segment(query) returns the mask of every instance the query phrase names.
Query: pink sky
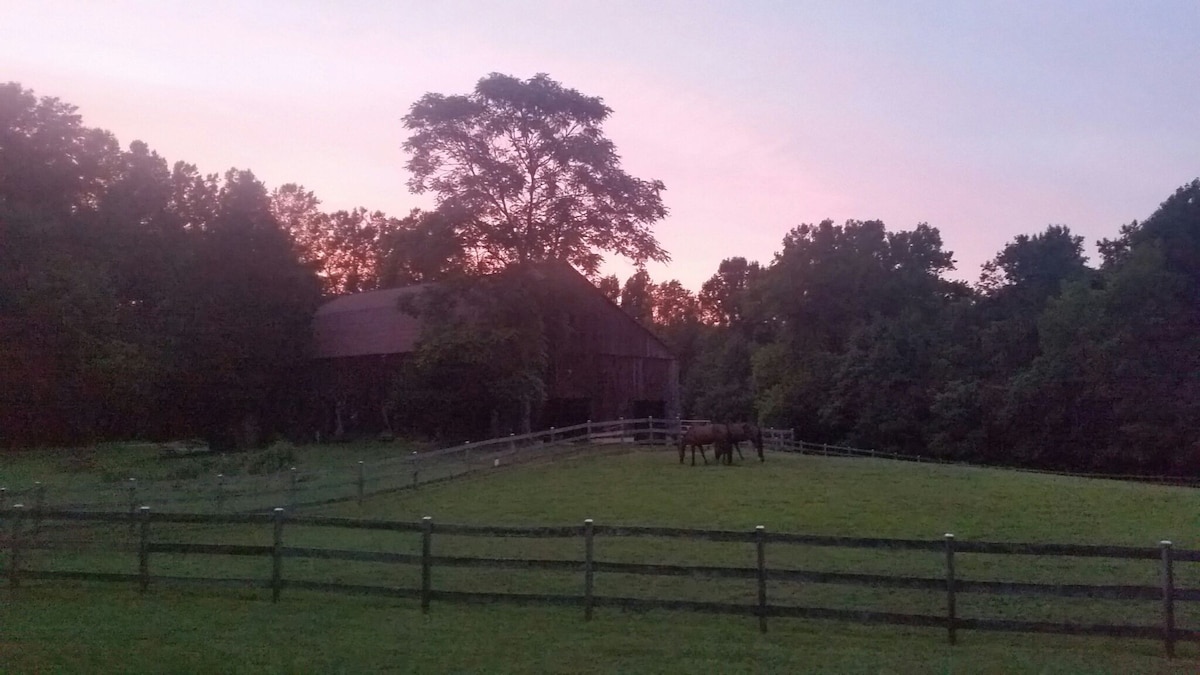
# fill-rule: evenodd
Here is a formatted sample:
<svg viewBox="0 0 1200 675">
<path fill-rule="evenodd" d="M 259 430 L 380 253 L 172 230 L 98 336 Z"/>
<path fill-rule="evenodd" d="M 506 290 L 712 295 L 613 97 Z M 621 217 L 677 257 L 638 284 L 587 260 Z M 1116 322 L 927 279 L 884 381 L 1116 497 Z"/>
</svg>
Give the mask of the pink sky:
<svg viewBox="0 0 1200 675">
<path fill-rule="evenodd" d="M 464 93 L 493 70 L 524 78 L 540 72 L 605 101 L 615 112 L 606 128 L 633 176 L 664 180 L 670 216 L 655 227 L 673 262 L 648 268 L 655 281 L 676 278 L 696 290 L 723 258 L 738 255 L 768 263 L 788 230 L 802 222 L 879 218 L 894 230 L 929 222 L 956 254 L 959 278 L 976 279 L 981 265 L 1016 235 L 1063 223 L 1089 241 L 1115 235 L 1120 224 L 1146 217 L 1177 187 L 1200 175 L 1200 3 L 1057 2 L 1044 6 L 981 2 L 435 2 L 216 2 L 7 0 L 0 7 L 0 78 L 78 105 L 86 124 L 112 130 L 124 144 L 143 139 L 170 161 L 186 160 L 209 172 L 248 167 L 271 187 L 293 181 L 314 190 L 329 209 L 364 206 L 400 216 L 430 201 L 407 194 L 402 116 L 423 92 Z M 614 261 L 607 269 L 627 277 L 630 266 Z"/>
</svg>

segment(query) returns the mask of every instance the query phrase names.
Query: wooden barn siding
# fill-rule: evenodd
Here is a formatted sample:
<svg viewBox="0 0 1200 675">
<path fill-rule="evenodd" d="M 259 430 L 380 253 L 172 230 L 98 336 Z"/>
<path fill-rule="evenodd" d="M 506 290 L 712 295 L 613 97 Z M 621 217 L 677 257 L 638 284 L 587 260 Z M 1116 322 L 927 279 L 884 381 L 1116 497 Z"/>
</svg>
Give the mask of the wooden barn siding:
<svg viewBox="0 0 1200 675">
<path fill-rule="evenodd" d="M 603 420 L 633 416 L 633 401 L 642 400 L 664 401 L 668 415 L 678 414 L 678 372 L 673 356 L 655 336 L 594 290 L 582 288 L 572 295 L 572 302 L 561 306 L 562 315 L 557 344 L 552 345 L 551 371 L 548 383 L 548 395 L 552 398 L 590 398 L 592 419 Z"/>
<path fill-rule="evenodd" d="M 677 401 L 677 384 L 672 377 L 675 373 L 671 359 L 653 359 L 615 355 L 580 354 L 564 357 L 556 363 L 548 393 L 551 398 L 591 398 L 591 415 L 594 420 L 607 420 L 631 416 L 633 400 L 663 400 L 669 412 Z"/>
</svg>

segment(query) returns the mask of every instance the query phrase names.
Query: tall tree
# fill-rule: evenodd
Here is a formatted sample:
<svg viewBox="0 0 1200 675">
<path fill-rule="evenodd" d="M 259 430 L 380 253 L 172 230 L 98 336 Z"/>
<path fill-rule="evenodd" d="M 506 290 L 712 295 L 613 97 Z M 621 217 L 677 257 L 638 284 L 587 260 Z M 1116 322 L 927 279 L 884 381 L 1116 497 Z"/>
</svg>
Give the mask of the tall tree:
<svg viewBox="0 0 1200 675">
<path fill-rule="evenodd" d="M 620 299 L 621 285 L 617 275 L 608 275 L 600 278 L 596 284 L 601 293 L 607 298 L 617 304 Z"/>
<path fill-rule="evenodd" d="M 644 325 L 648 327 L 652 325 L 655 299 L 655 285 L 652 281 L 647 271 L 643 268 L 638 270 L 627 279 L 621 291 L 620 300 L 620 305 L 623 310 Z"/>
<path fill-rule="evenodd" d="M 733 257 L 722 260 L 716 273 L 703 283 L 699 295 L 699 301 L 702 314 L 705 320 L 713 325 L 730 326 L 741 323 L 746 316 L 748 300 L 747 294 L 751 286 L 759 280 L 763 270 L 757 262 L 748 262 L 744 257 Z"/>
<path fill-rule="evenodd" d="M 414 193 L 434 192 L 439 209 L 462 215 L 456 218 L 464 244 L 475 251 L 480 272 L 502 269 L 510 264 L 554 260 L 567 261 L 590 275 L 596 273 L 606 251 L 639 262 L 669 260 L 649 227 L 668 213 L 659 194 L 665 189 L 661 181 L 637 179 L 623 171 L 614 144 L 603 135 L 602 125 L 612 112 L 599 97 L 586 96 L 540 73 L 527 81 L 495 73 L 480 80 L 471 95 L 426 94 L 412 106 L 403 123 L 412 133 L 403 146 L 412 155 L 406 166 L 412 175 L 408 185 Z"/>
</svg>

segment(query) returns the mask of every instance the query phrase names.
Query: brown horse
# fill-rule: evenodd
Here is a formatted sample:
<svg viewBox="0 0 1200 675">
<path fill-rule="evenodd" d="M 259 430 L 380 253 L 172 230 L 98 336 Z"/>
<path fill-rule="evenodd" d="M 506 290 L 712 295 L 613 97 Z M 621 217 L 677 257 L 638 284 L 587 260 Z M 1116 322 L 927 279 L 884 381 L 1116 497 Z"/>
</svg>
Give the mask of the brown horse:
<svg viewBox="0 0 1200 675">
<path fill-rule="evenodd" d="M 738 443 L 745 441 L 750 441 L 756 450 L 760 461 L 765 461 L 763 450 L 763 442 L 762 431 L 756 424 L 742 422 L 744 423 L 735 423 L 727 425 L 729 437 L 729 441 L 733 449 L 737 449 L 738 453 L 740 459 L 744 459 Z M 730 462 L 732 462 L 732 452 L 730 452 L 729 457 Z"/>
<path fill-rule="evenodd" d="M 730 447 L 728 426 L 721 424 L 706 424 L 691 427 L 680 435 L 679 446 L 679 460 L 682 465 L 684 461 L 686 448 L 691 447 L 692 452 L 691 463 L 695 467 L 695 457 L 696 449 L 699 449 L 704 463 L 708 464 L 704 449 L 704 445 L 713 444 L 715 457 L 719 460 L 723 454 L 729 454 L 731 463 L 732 451 Z"/>
</svg>

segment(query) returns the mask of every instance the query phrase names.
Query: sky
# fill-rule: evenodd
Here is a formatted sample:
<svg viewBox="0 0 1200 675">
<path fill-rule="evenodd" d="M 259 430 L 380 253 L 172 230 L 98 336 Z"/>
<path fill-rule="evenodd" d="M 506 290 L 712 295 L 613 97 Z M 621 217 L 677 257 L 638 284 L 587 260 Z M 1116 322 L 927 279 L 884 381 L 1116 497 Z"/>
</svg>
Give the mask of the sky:
<svg viewBox="0 0 1200 675">
<path fill-rule="evenodd" d="M 606 103 L 614 112 L 604 127 L 630 175 L 663 181 L 669 215 L 653 227 L 672 261 L 646 267 L 655 281 L 676 279 L 696 291 L 724 258 L 739 256 L 769 264 L 788 230 L 806 222 L 880 219 L 893 231 L 924 223 L 939 229 L 959 268 L 950 276 L 970 281 L 1012 238 L 1061 223 L 1085 238 L 1094 264 L 1096 239 L 1115 236 L 1120 225 L 1147 217 L 1178 187 L 1200 176 L 1200 3 L 1194 0 L 998 2 L 974 1 L 562 0 L 552 1 L 244 0 L 1 0 L 0 5 L 0 78 L 76 105 L 86 125 L 111 130 L 123 144 L 142 139 L 169 161 L 187 160 L 207 173 L 247 167 L 270 187 L 296 182 L 315 192 L 328 210 L 361 206 L 399 216 L 433 205 L 431 196 L 408 193 L 402 117 L 424 93 L 465 94 L 492 71 L 528 79 L 539 72 Z M 617 258 L 602 269 L 625 279 L 634 268 Z"/>
</svg>

